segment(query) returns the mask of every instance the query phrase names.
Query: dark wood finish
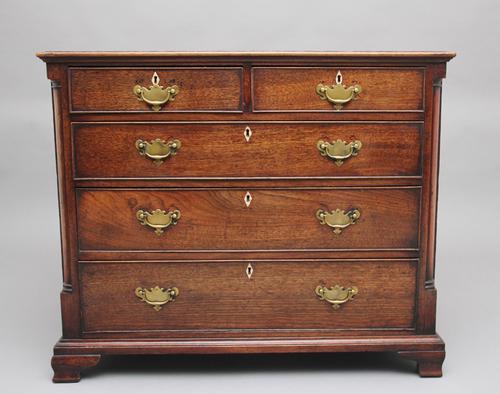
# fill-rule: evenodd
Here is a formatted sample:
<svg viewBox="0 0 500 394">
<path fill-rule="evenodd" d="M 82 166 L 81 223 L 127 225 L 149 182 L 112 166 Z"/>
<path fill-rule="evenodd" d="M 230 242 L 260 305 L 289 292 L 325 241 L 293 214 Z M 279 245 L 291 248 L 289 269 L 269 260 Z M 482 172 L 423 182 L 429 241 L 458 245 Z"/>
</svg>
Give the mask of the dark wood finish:
<svg viewBox="0 0 500 394">
<path fill-rule="evenodd" d="M 421 123 L 372 123 L 346 124 L 288 123 L 210 124 L 104 123 L 78 123 L 73 125 L 73 138 L 75 150 L 75 175 L 77 179 L 94 178 L 150 178 L 243 177 L 341 177 L 420 176 Z M 161 165 L 154 164 L 152 160 L 140 155 L 135 147 L 135 142 L 139 139 L 150 141 L 158 138 L 168 141 L 174 139 L 180 140 L 182 144 L 178 154 L 169 158 Z M 363 145 L 359 154 L 344 161 L 341 166 L 335 165 L 332 160 L 322 156 L 317 147 L 318 140 L 333 141 L 339 139 L 347 141 L 360 140 Z M 251 127 L 251 136 L 248 143 L 243 134 L 247 126 Z"/>
<path fill-rule="evenodd" d="M 373 177 L 357 176 L 353 177 L 347 176 L 345 177 L 298 177 L 294 178 L 274 177 L 256 177 L 252 178 L 238 177 L 230 178 L 232 177 L 186 178 L 182 177 L 174 178 L 76 178 L 74 183 L 77 188 L 177 188 L 211 188 L 215 187 L 222 188 L 243 188 L 250 189 L 261 188 L 270 184 L 275 188 L 283 188 L 290 187 L 292 181 L 292 185 L 297 188 L 318 188 L 351 187 L 361 188 L 366 187 L 392 187 L 421 186 L 422 176 L 389 176 Z"/>
<path fill-rule="evenodd" d="M 435 333 L 437 293 L 434 282 L 434 274 L 436 239 L 436 230 L 439 160 L 440 115 L 441 85 L 442 80 L 446 75 L 446 64 L 440 64 L 429 67 L 426 80 L 426 107 L 430 110 L 426 111 L 424 148 L 423 153 L 423 170 L 424 180 L 423 185 L 421 227 L 420 233 L 421 245 L 421 267 L 419 277 L 418 292 L 419 292 L 417 312 L 417 332 L 422 333 Z"/>
<path fill-rule="evenodd" d="M 152 75 L 156 71 L 160 78 L 160 84 L 164 86 L 179 85 L 180 91 L 174 100 L 162 107 L 161 111 L 167 112 L 174 111 L 191 111 L 195 112 L 214 111 L 242 111 L 242 68 L 212 68 L 208 69 L 196 68 L 162 68 L 148 69 L 134 68 L 130 69 L 96 68 L 70 68 L 69 73 L 71 96 L 71 112 L 119 112 L 123 111 L 152 112 L 150 106 L 144 102 L 139 101 L 131 89 L 136 85 L 150 87 Z"/>
<path fill-rule="evenodd" d="M 81 250 L 236 250 L 315 249 L 418 249 L 418 223 L 420 187 L 397 188 L 332 189 L 328 190 L 250 189 L 252 200 L 248 208 L 244 201 L 247 189 L 151 190 L 78 190 L 79 244 Z M 152 211 L 156 209 L 170 211 L 176 209 L 182 213 L 178 224 L 167 229 L 158 237 L 151 228 L 141 225 L 135 216 L 138 210 Z M 316 216 L 318 208 L 330 211 L 338 208 L 343 210 L 358 209 L 361 213 L 360 219 L 337 236 L 331 227 L 320 224 Z"/>
<path fill-rule="evenodd" d="M 442 377 L 442 365 L 444 361 L 445 357 L 445 350 L 440 350 L 438 351 L 399 351 L 398 353 L 400 357 L 407 359 L 413 360 L 417 362 L 417 368 L 418 372 L 421 377 Z"/>
<path fill-rule="evenodd" d="M 239 64 L 245 63 L 258 64 L 297 64 L 301 65 L 308 64 L 336 63 L 344 65 L 346 64 L 405 65 L 444 63 L 450 60 L 456 56 L 455 52 L 443 51 L 430 52 L 426 51 L 369 51 L 347 52 L 316 51 L 296 52 L 277 51 L 271 52 L 205 52 L 201 51 L 193 52 L 166 52 L 156 51 L 152 52 L 142 51 L 113 51 L 109 52 L 101 51 L 96 52 L 92 51 L 48 51 L 36 53 L 38 57 L 47 63 L 82 64 L 86 65 L 99 64 L 107 65 L 114 64 L 153 64 L 157 66 L 161 64 Z"/>
<path fill-rule="evenodd" d="M 72 156 L 67 147 L 71 146 L 71 135 L 67 132 L 70 126 L 68 92 L 68 84 L 62 82 L 67 80 L 67 70 L 65 66 L 55 65 L 48 68 L 48 76 L 51 80 L 54 117 L 54 134 L 56 157 L 57 181 L 60 218 L 61 249 L 63 282 L 60 296 L 63 331 L 63 338 L 78 338 L 80 329 L 80 301 L 79 297 L 77 261 L 78 247 L 76 229 L 77 218 L 75 214 L 76 198 L 72 172 Z"/>
<path fill-rule="evenodd" d="M 252 262 L 253 273 L 250 279 L 246 275 L 248 261 L 220 263 L 128 263 L 84 264 L 81 268 L 83 331 L 145 331 L 144 336 L 159 336 L 153 330 L 276 329 L 306 329 L 325 330 L 371 328 L 411 328 L 414 323 L 416 261 L 408 261 L 274 262 Z M 137 287 L 151 288 L 157 286 L 168 288 L 174 286 L 181 291 L 175 301 L 167 304 L 158 312 L 135 296 L 134 291 Z M 358 286 L 359 293 L 355 298 L 334 311 L 329 303 L 318 299 L 314 291 L 318 285 L 330 287 L 337 284 L 345 287 Z"/>
<path fill-rule="evenodd" d="M 87 368 L 95 366 L 99 363 L 101 357 L 99 354 L 87 355 L 77 354 L 79 355 L 55 355 L 52 357 L 51 364 L 54 371 L 53 382 L 56 383 L 75 383 L 79 381 L 81 370 Z"/>
<path fill-rule="evenodd" d="M 61 230 L 63 281 L 61 297 L 63 337 L 54 347 L 54 381 L 78 381 L 81 369 L 97 364 L 102 354 L 139 354 L 394 351 L 418 363 L 421 376 L 440 376 L 445 344 L 436 333 L 436 289 L 434 284 L 439 153 L 441 82 L 445 75 L 446 62 L 455 55 L 449 52 L 320 52 L 284 53 L 46 52 L 37 55 L 48 63 L 48 77 L 52 82 Z M 182 282 L 182 288 L 201 288 L 204 296 L 194 302 L 194 291 L 182 292 L 178 300 L 158 312 L 176 313 L 176 320 L 162 327 L 157 313 L 121 290 L 137 281 L 163 280 L 166 273 Z M 361 281 L 372 296 L 370 303 L 361 294 L 338 311 L 319 301 L 311 299 L 302 284 L 317 273 L 328 280 Z M 166 138 L 178 131 L 187 143 L 176 157 L 157 168 L 128 149 L 133 138 L 156 138 L 159 131 Z M 159 237 L 138 224 L 133 215 L 138 203 L 182 206 L 183 216 L 178 225 Z M 304 220 L 314 213 L 318 202 L 329 208 L 351 208 L 354 203 L 364 203 L 361 221 L 336 238 L 328 228 Z M 154 71 L 158 71 L 164 86 L 173 81 L 182 86 L 179 96 L 157 113 L 136 99 L 131 90 L 136 83 L 148 84 Z M 326 139 L 358 137 L 365 144 L 360 154 L 337 169 L 309 145 L 319 136 Z M 346 85 L 358 82 L 364 87 L 360 97 L 339 111 L 317 97 L 314 88 L 321 81 L 331 83 L 340 68 Z M 100 288 L 108 298 L 118 292 L 128 305 L 120 318 L 110 303 L 105 305 Z M 141 329 L 129 309 L 137 308 L 143 318 L 151 312 L 154 331 Z M 249 261 L 257 268 L 252 279 L 238 275 Z M 128 212 L 120 223 L 109 220 L 108 211 Z M 336 313 L 351 314 L 351 326 L 341 320 L 328 321 Z M 243 194 L 249 189 L 254 196 L 250 208 L 243 208 Z M 215 320 L 206 319 L 202 305 L 219 311 Z M 251 142 L 243 144 L 243 129 L 250 124 L 253 134 Z M 297 297 L 283 300 L 276 282 Z M 336 327 L 318 328 L 323 320 Z M 200 313 L 183 314 L 179 307 Z M 260 298 L 248 292 L 252 285 Z"/>
<path fill-rule="evenodd" d="M 253 71 L 253 89 L 254 111 L 325 111 L 330 112 L 334 110 L 332 104 L 325 100 L 321 100 L 316 91 L 316 86 L 321 83 L 330 85 L 334 83 L 339 67 L 321 68 L 302 67 L 282 68 L 271 67 L 265 68 L 255 67 Z M 362 91 L 356 100 L 350 101 L 341 111 L 423 111 L 423 91 L 424 69 L 403 69 L 399 68 L 387 69 L 378 69 L 366 68 L 356 69 L 342 68 L 343 84 L 349 86 L 357 84 L 362 86 Z"/>
<path fill-rule="evenodd" d="M 333 337 L 326 335 L 317 335 L 313 338 L 290 335 L 283 338 L 267 338 L 263 337 L 251 338 L 242 335 L 238 338 L 222 339 L 215 339 L 207 336 L 202 333 L 194 339 L 134 339 L 69 340 L 61 339 L 56 345 L 53 352 L 57 355 L 72 355 L 87 354 L 90 349 L 104 355 L 109 354 L 184 354 L 257 353 L 289 353 L 293 352 L 302 353 L 328 352 L 407 351 L 444 351 L 444 343 L 438 335 L 415 335 L 398 333 L 394 335 L 378 335 L 378 331 L 370 336 L 337 335 Z"/>
<path fill-rule="evenodd" d="M 348 112 L 331 110 L 322 112 L 228 112 L 221 113 L 215 112 L 169 112 L 165 111 L 155 112 L 125 112 L 115 113 L 111 112 L 71 113 L 72 120 L 76 122 L 87 122 L 91 121 L 102 122 L 135 122 L 139 121 L 148 122 L 167 122 L 176 121 L 185 122 L 189 121 L 202 122 L 212 121 L 215 122 L 226 122 L 243 123 L 259 121 L 264 122 L 274 121 L 317 122 L 372 122 L 383 121 L 406 122 L 423 122 L 425 116 L 425 112 L 404 112 L 398 111 L 370 112 L 352 111 Z M 247 106 L 246 111 L 251 111 Z"/>
<path fill-rule="evenodd" d="M 157 261 L 166 260 L 174 262 L 195 259 L 204 259 L 212 261 L 233 261 L 236 259 L 245 259 L 251 261 L 266 261 L 270 259 L 277 260 L 308 260 L 312 259 L 316 260 L 333 259 L 341 260 L 350 259 L 379 259 L 418 258 L 420 254 L 418 249 L 337 249 L 333 250 L 329 249 L 285 249 L 273 250 L 265 249 L 243 250 L 221 250 L 215 249 L 211 250 L 194 249 L 190 250 L 140 250 L 114 251 L 104 250 L 80 251 L 79 255 L 81 261 L 89 262 L 124 261 Z"/>
</svg>

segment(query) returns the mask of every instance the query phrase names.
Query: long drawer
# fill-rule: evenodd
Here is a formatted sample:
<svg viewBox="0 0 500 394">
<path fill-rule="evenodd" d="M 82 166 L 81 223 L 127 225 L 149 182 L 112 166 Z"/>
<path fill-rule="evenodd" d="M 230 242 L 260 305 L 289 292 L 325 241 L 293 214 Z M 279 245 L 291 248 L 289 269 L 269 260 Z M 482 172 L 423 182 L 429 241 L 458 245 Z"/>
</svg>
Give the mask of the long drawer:
<svg viewBox="0 0 500 394">
<path fill-rule="evenodd" d="M 73 125 L 73 138 L 76 178 L 129 178 L 228 177 L 246 178 L 251 177 L 340 177 L 421 176 L 421 123 L 415 123 L 298 123 L 285 123 L 216 124 L 156 123 L 77 123 Z"/>
<path fill-rule="evenodd" d="M 420 201 L 420 187 L 394 187 L 376 188 L 364 188 L 284 189 L 190 189 L 165 190 L 157 189 L 135 190 L 131 189 L 113 190 L 77 189 L 78 234 L 80 250 L 263 250 L 312 249 L 330 250 L 343 249 L 418 249 L 418 224 Z"/>
<path fill-rule="evenodd" d="M 410 328 L 414 325 L 416 265 L 416 260 L 403 260 L 381 261 L 353 261 L 251 262 L 251 275 L 248 274 L 249 262 L 143 263 L 80 263 L 83 328 L 84 332 L 137 330 L 142 331 L 204 329 L 315 329 L 320 330 L 382 328 Z"/>
</svg>

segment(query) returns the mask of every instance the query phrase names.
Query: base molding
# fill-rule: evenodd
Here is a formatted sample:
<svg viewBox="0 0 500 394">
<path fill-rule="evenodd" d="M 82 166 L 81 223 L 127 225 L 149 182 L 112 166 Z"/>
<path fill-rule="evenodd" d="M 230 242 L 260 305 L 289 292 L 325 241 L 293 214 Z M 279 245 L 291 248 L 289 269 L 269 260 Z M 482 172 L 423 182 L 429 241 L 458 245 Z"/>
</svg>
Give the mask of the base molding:
<svg viewBox="0 0 500 394">
<path fill-rule="evenodd" d="M 283 353 L 304 352 L 309 353 L 326 352 L 405 351 L 444 351 L 444 342 L 438 334 L 428 335 L 369 336 L 318 338 L 251 338 L 229 339 L 130 339 L 62 339 L 55 345 L 54 354 L 210 354 L 233 353 Z"/>
<path fill-rule="evenodd" d="M 62 339 L 55 345 L 52 366 L 54 370 L 53 382 L 76 382 L 80 380 L 80 373 L 82 369 L 97 365 L 103 355 L 174 354 L 218 354 L 231 353 L 235 354 L 270 353 L 368 352 L 397 352 L 402 358 L 414 360 L 418 363 L 418 370 L 421 376 L 432 377 L 442 376 L 441 367 L 445 356 L 444 341 L 437 335 L 418 335 L 378 336 L 330 338 L 280 338 L 266 339 L 262 338 L 242 339 L 174 339 L 170 340 L 144 339 Z"/>
</svg>

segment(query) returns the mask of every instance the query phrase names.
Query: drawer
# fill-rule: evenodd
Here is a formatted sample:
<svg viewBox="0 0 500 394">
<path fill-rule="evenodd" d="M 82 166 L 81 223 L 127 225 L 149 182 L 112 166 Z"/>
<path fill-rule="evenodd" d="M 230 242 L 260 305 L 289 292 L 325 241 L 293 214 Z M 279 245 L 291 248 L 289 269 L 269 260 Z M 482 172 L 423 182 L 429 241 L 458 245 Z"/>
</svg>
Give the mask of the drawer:
<svg viewBox="0 0 500 394">
<path fill-rule="evenodd" d="M 381 261 L 368 260 L 362 261 L 251 262 L 252 274 L 248 279 L 247 272 L 248 262 L 142 263 L 81 263 L 80 271 L 83 323 L 84 332 L 133 330 L 138 331 L 172 330 L 249 329 L 312 329 L 323 330 L 377 328 L 411 328 L 414 323 L 416 270 L 417 262 L 413 260 L 399 260 Z M 337 285 L 345 289 L 337 294 L 330 289 Z M 150 291 L 157 286 L 165 290 Z M 320 293 L 325 287 L 331 291 Z M 319 292 L 325 299 L 320 299 Z"/>
<path fill-rule="evenodd" d="M 188 177 L 196 178 L 219 177 L 248 178 L 253 177 L 337 177 L 420 176 L 421 172 L 421 123 L 321 123 L 264 123 L 246 124 L 124 123 L 75 123 L 73 127 L 73 134 L 76 178 L 165 178 Z M 172 141 L 177 141 L 177 149 L 172 148 Z M 322 149 L 319 145 L 323 140 L 327 147 Z"/>
<path fill-rule="evenodd" d="M 242 108 L 242 68 L 232 68 L 81 68 L 72 68 L 69 73 L 70 85 L 70 112 L 153 112 L 157 111 L 168 112 L 239 112 Z M 150 89 L 155 83 L 163 88 Z M 144 88 L 141 92 L 136 90 L 136 86 Z M 153 81 L 155 72 L 159 79 Z M 166 88 L 173 88 L 173 92 Z"/>
<path fill-rule="evenodd" d="M 107 190 L 77 189 L 78 234 L 80 250 L 157 251 L 181 251 L 222 250 L 227 251 L 313 249 L 329 250 L 342 249 L 414 249 L 418 247 L 418 228 L 420 187 L 384 188 L 368 188 L 282 189 L 245 189 Z"/>
<path fill-rule="evenodd" d="M 355 68 L 285 67 L 258 67 L 253 69 L 253 95 L 254 111 L 270 111 L 274 112 L 289 111 L 334 111 L 339 108 L 343 111 L 392 111 L 423 111 L 424 83 L 424 69 L 388 68 Z M 331 87 L 326 93 L 330 99 L 323 99 L 317 92 L 319 83 Z M 342 81 L 339 85 L 344 85 L 345 89 L 336 87 L 339 70 Z M 360 92 L 357 96 L 353 89 L 357 85 Z M 331 98 L 339 101 L 330 102 Z"/>
</svg>

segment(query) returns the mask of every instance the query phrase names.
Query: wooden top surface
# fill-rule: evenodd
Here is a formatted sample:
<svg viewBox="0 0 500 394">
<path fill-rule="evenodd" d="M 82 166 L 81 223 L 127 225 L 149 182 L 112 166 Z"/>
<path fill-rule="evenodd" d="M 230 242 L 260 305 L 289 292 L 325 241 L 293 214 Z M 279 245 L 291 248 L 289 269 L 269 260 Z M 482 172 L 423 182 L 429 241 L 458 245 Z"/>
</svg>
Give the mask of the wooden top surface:
<svg viewBox="0 0 500 394">
<path fill-rule="evenodd" d="M 170 61 L 178 59 L 185 60 L 189 59 L 213 61 L 222 60 L 237 60 L 241 59 L 258 60 L 290 61 L 303 59 L 314 61 L 329 60 L 367 62 L 379 61 L 386 62 L 440 63 L 448 61 L 457 55 L 453 52 L 440 51 L 424 52 L 417 51 L 413 52 L 316 52 L 216 52 L 128 52 L 121 51 L 110 52 L 47 51 L 36 54 L 39 58 L 48 63 L 103 63 L 145 61 Z"/>
</svg>

